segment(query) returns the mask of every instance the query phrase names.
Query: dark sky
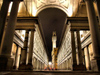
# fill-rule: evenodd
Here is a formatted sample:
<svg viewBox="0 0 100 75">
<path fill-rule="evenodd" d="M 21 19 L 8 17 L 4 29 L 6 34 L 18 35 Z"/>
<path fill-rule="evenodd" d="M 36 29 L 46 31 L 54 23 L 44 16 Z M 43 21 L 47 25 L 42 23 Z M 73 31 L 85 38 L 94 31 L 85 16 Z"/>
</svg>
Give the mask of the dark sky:
<svg viewBox="0 0 100 75">
<path fill-rule="evenodd" d="M 61 38 L 62 31 L 65 24 L 65 20 L 67 16 L 62 10 L 55 8 L 48 8 L 46 9 L 45 9 L 38 14 L 39 19 L 41 24 L 41 27 L 43 31 L 45 41 L 46 41 L 48 52 L 49 56 L 48 54 L 49 58 L 49 61 L 51 61 L 51 57 L 52 45 L 52 32 L 55 31 L 56 31 L 57 37 L 57 48 L 59 44 L 59 42 Z"/>
</svg>

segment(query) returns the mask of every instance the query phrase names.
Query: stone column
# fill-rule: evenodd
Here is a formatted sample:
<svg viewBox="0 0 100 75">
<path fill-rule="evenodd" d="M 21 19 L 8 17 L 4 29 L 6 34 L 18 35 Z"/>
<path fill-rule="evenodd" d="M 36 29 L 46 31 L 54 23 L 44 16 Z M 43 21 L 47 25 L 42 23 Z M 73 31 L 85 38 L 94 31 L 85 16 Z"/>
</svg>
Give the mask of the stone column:
<svg viewBox="0 0 100 75">
<path fill-rule="evenodd" d="M 76 70 L 77 66 L 76 56 L 76 52 L 75 41 L 74 31 L 71 31 L 71 40 L 72 52 L 72 56 L 73 62 L 72 67 L 73 65 L 73 70 Z"/>
<path fill-rule="evenodd" d="M 42 69 L 41 66 L 41 61 L 40 64 L 40 71 Z"/>
<path fill-rule="evenodd" d="M 17 59 L 16 68 L 18 70 L 20 62 L 20 58 L 21 52 L 21 47 L 19 47 L 18 50 L 18 55 Z"/>
<path fill-rule="evenodd" d="M 62 67 L 62 71 L 63 69 L 63 63 L 61 65 Z"/>
<path fill-rule="evenodd" d="M 62 64 L 59 65 L 61 66 L 60 70 L 62 70 Z"/>
<path fill-rule="evenodd" d="M 38 70 L 38 60 L 35 61 L 37 62 L 36 65 L 37 63 L 36 68 L 37 66 L 36 70 Z"/>
<path fill-rule="evenodd" d="M 42 65 L 42 70 L 44 70 L 43 66 L 43 62 Z"/>
<path fill-rule="evenodd" d="M 28 70 L 32 70 L 33 68 L 32 61 L 33 53 L 33 49 L 34 37 L 34 31 L 36 30 L 31 30 L 30 42 L 29 46 L 29 50 L 28 63 L 27 68 Z"/>
<path fill-rule="evenodd" d="M 39 70 L 39 60 L 37 60 L 37 70 Z"/>
<path fill-rule="evenodd" d="M 67 59 L 66 61 L 66 71 L 67 69 Z"/>
<path fill-rule="evenodd" d="M 43 70 L 42 63 L 41 61 L 41 70 Z"/>
<path fill-rule="evenodd" d="M 68 64 L 66 59 L 66 70 L 68 70 L 68 65 L 67 67 Z"/>
<path fill-rule="evenodd" d="M 36 58 L 34 58 L 34 65 L 33 63 L 34 67 L 33 65 L 34 69 L 36 69 Z"/>
<path fill-rule="evenodd" d="M 43 68 L 45 68 L 45 63 L 43 63 Z"/>
<path fill-rule="evenodd" d="M 76 55 L 77 65 L 79 65 L 79 60 L 78 53 L 78 49 L 76 47 Z"/>
<path fill-rule="evenodd" d="M 13 5 L 12 5 L 12 9 L 11 9 L 10 17 L 8 21 L 8 24 L 5 32 L 4 40 L 1 48 L 1 56 L 0 56 L 0 66 L 2 66 L 2 67 L 0 67 L 0 70 L 2 68 L 2 69 L 7 69 L 10 70 L 12 68 L 13 59 L 11 58 L 11 48 L 12 48 L 12 42 L 13 42 L 14 32 L 15 31 L 15 26 L 16 26 L 16 19 L 17 19 L 18 7 L 19 7 L 20 0 L 13 0 Z M 1 64 L 3 64 L 1 65 Z M 3 60 L 2 59 L 3 59 Z M 2 61 L 2 62 L 1 62 Z M 4 68 L 3 68 L 4 67 Z"/>
<path fill-rule="evenodd" d="M 1 47 L 1 43 L 3 35 L 5 25 L 6 21 L 7 13 L 8 13 L 9 5 L 11 0 L 3 0 L 3 2 L 0 12 L 0 45 Z M 0 52 L 1 54 L 1 50 Z"/>
<path fill-rule="evenodd" d="M 39 60 L 39 71 L 41 68 L 41 62 Z"/>
<path fill-rule="evenodd" d="M 43 63 L 42 64 L 42 70 L 44 70 Z"/>
<path fill-rule="evenodd" d="M 60 71 L 61 69 L 61 63 L 60 65 Z"/>
<path fill-rule="evenodd" d="M 22 48 L 21 53 L 21 59 L 20 63 L 19 70 L 25 70 L 26 68 L 26 66 L 27 54 L 28 42 L 29 30 L 26 30 L 25 37 L 23 50 Z"/>
<path fill-rule="evenodd" d="M 12 68 L 16 69 L 17 62 L 18 56 L 18 48 L 20 47 L 17 46 L 15 58 L 14 67 Z"/>
<path fill-rule="evenodd" d="M 40 62 L 40 68 L 42 71 L 42 62 Z"/>
<path fill-rule="evenodd" d="M 64 69 L 64 61 L 62 65 L 63 65 L 63 71 Z"/>
<path fill-rule="evenodd" d="M 92 42 L 93 46 L 94 60 L 91 61 L 91 66 L 92 70 L 96 71 L 100 71 L 100 40 L 99 29 L 96 16 L 95 13 L 93 5 L 93 1 L 91 0 L 85 0 L 87 11 L 88 18 L 89 24 L 91 35 Z"/>
<path fill-rule="evenodd" d="M 41 64 L 41 70 L 43 70 L 42 65 L 42 61 Z"/>
<path fill-rule="evenodd" d="M 85 60 L 84 49 L 82 49 L 82 51 L 83 63 L 85 66 Z"/>
<path fill-rule="evenodd" d="M 33 69 L 35 69 L 35 64 L 36 66 L 35 62 L 35 58 L 33 58 L 33 66 L 34 64 Z"/>
<path fill-rule="evenodd" d="M 79 64 L 77 69 L 80 70 L 85 70 L 85 65 L 83 65 L 83 59 L 82 54 L 81 45 L 80 34 L 79 30 L 76 31 L 77 39 L 77 44 L 78 52 Z"/>
<path fill-rule="evenodd" d="M 97 8 L 98 15 L 99 21 L 99 25 L 100 23 L 100 0 L 95 0 L 95 1 Z"/>
<path fill-rule="evenodd" d="M 63 62 L 62 64 L 62 71 L 63 69 Z"/>
<path fill-rule="evenodd" d="M 37 68 L 37 59 L 35 58 L 36 59 L 35 66 L 35 71 Z"/>
<path fill-rule="evenodd" d="M 85 54 L 85 58 L 86 66 L 87 70 L 90 70 L 90 59 L 89 54 L 88 47 L 85 47 L 84 50 Z"/>
<path fill-rule="evenodd" d="M 59 71 L 61 67 L 60 68 L 60 63 L 59 66 Z"/>
<path fill-rule="evenodd" d="M 40 70 L 40 61 L 38 59 L 38 70 Z"/>
<path fill-rule="evenodd" d="M 66 69 L 66 60 L 64 65 L 65 67 L 65 71 Z"/>
</svg>

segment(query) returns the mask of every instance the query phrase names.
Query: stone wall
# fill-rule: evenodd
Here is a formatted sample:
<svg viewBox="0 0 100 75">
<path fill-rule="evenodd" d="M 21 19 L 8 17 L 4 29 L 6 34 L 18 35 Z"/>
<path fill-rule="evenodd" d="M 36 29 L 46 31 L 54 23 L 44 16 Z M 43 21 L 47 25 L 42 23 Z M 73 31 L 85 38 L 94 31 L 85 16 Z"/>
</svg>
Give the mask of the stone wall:
<svg viewBox="0 0 100 75">
<path fill-rule="evenodd" d="M 45 48 L 43 40 L 39 29 L 38 25 L 36 25 L 36 29 L 34 30 L 36 30 L 34 34 L 34 47 L 33 51 L 34 49 L 33 57 L 34 61 L 36 61 L 36 59 L 39 63 L 38 65 L 37 63 L 37 68 L 40 63 L 41 66 L 41 64 L 44 65 L 45 68 L 48 64 L 48 57 L 46 52 L 46 48 Z M 34 62 L 34 63 L 35 63 L 35 62 Z"/>
<path fill-rule="evenodd" d="M 71 70 L 72 68 L 72 54 L 71 41 L 71 34 L 69 26 L 67 26 L 65 31 L 64 36 L 62 40 L 61 47 L 60 45 L 59 52 L 57 58 L 58 69 L 62 69 Z"/>
</svg>

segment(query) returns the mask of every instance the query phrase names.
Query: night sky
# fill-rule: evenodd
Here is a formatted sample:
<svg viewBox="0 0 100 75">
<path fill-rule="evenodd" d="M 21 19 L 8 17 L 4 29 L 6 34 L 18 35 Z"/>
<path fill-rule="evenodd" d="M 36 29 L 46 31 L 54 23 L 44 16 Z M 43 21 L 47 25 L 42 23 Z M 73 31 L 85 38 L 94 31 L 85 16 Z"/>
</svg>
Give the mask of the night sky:
<svg viewBox="0 0 100 75">
<path fill-rule="evenodd" d="M 45 9 L 38 14 L 39 19 L 41 27 L 43 31 L 44 38 L 46 42 L 46 44 L 48 51 L 47 50 L 48 53 L 49 61 L 51 61 L 51 57 L 52 45 L 52 32 L 55 31 L 56 31 L 57 37 L 57 48 L 59 46 L 59 42 L 61 38 L 62 31 L 65 24 L 65 20 L 67 17 L 67 16 L 62 10 L 55 8 L 48 8 L 46 9 Z"/>
</svg>

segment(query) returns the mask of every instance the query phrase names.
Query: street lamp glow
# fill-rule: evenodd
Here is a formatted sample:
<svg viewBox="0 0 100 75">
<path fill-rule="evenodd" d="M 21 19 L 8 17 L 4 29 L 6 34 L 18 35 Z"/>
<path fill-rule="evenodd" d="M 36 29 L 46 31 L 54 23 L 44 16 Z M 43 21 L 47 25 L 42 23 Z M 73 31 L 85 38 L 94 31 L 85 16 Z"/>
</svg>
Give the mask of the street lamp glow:
<svg viewBox="0 0 100 75">
<path fill-rule="evenodd" d="M 50 65 L 53 63 L 49 62 L 49 66 Z"/>
</svg>

